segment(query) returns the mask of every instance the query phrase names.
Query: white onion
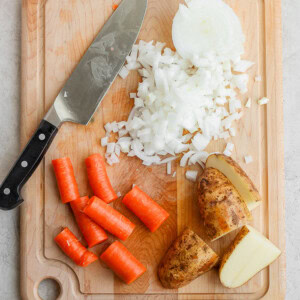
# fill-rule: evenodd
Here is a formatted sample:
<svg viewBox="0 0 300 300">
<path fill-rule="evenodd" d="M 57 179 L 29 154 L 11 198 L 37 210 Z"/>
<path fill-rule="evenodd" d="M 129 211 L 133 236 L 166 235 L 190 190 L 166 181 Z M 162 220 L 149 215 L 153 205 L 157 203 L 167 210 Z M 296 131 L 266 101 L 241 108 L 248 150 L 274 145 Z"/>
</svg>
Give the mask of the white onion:
<svg viewBox="0 0 300 300">
<path fill-rule="evenodd" d="M 185 178 L 191 181 L 196 182 L 198 174 L 198 171 L 187 171 L 185 175 L 187 177 Z"/>
<path fill-rule="evenodd" d="M 145 42 L 141 40 L 138 44 L 133 46 L 132 53 L 126 58 L 127 63 L 120 72 L 121 76 L 126 77 L 129 70 L 138 68 L 138 72 L 142 77 L 138 85 L 137 91 L 130 93 L 130 98 L 134 99 L 134 105 L 126 121 L 109 123 L 105 124 L 106 136 L 109 137 L 111 132 L 118 132 L 114 147 L 107 142 L 107 157 L 110 163 L 114 163 L 120 152 L 126 153 L 130 157 L 137 157 L 142 160 L 144 165 L 163 164 L 168 164 L 177 158 L 177 154 L 184 154 L 179 165 L 184 166 L 198 163 L 203 167 L 208 155 L 205 151 L 211 140 L 227 139 L 236 134 L 233 124 L 242 117 L 241 106 L 238 90 L 242 93 L 247 92 L 248 74 L 241 74 L 254 64 L 246 60 L 241 60 L 244 39 L 239 20 L 230 7 L 220 0 L 189 0 L 187 6 L 181 5 L 173 23 L 173 39 L 178 52 L 174 52 L 163 43 Z M 171 155 L 165 159 L 160 157 L 166 155 Z M 229 112 L 226 108 L 229 103 Z M 226 153 L 232 152 L 227 149 Z"/>
<path fill-rule="evenodd" d="M 185 167 L 186 166 L 188 161 L 191 156 L 195 154 L 195 151 L 190 151 L 186 153 L 185 153 L 182 158 L 180 162 L 180 166 L 182 167 Z"/>
<path fill-rule="evenodd" d="M 256 83 L 257 82 L 261 82 L 262 80 L 262 76 L 261 75 L 257 75 L 255 78 Z"/>
<path fill-rule="evenodd" d="M 115 146 L 117 144 L 113 143 L 109 143 L 108 142 L 107 147 L 106 153 L 108 154 L 112 154 L 114 152 Z"/>
<path fill-rule="evenodd" d="M 247 102 L 245 106 L 246 108 L 250 108 L 251 106 L 251 102 L 252 102 L 251 98 L 248 98 Z"/>
<path fill-rule="evenodd" d="M 239 19 L 231 8 L 221 0 L 192 0 L 187 2 L 187 6 L 180 4 L 179 9 L 173 21 L 172 34 L 174 45 L 179 54 L 184 58 L 192 60 L 194 64 L 201 56 L 213 53 L 234 60 L 244 52 L 243 45 L 245 39 L 242 30 Z"/>
<path fill-rule="evenodd" d="M 251 155 L 246 156 L 244 157 L 246 165 L 247 164 L 251 164 L 249 163 L 253 162 L 253 159 Z"/>
<path fill-rule="evenodd" d="M 233 70 L 237 72 L 243 73 L 247 71 L 248 69 L 254 65 L 254 63 L 250 61 L 245 60 L 241 60 L 239 61 L 234 65 Z"/>
<path fill-rule="evenodd" d="M 172 164 L 170 160 L 167 164 L 167 174 L 170 175 L 171 175 L 172 169 Z"/>
<path fill-rule="evenodd" d="M 107 146 L 108 142 L 108 137 L 103 137 L 101 140 L 101 146 L 103 147 Z"/>
<path fill-rule="evenodd" d="M 270 100 L 267 98 L 265 97 L 263 98 L 259 100 L 258 99 L 258 104 L 261 105 L 265 105 L 265 104 L 269 103 Z"/>
<path fill-rule="evenodd" d="M 125 79 L 129 74 L 129 70 L 125 67 L 124 67 L 120 70 L 119 75 L 122 79 Z"/>
</svg>

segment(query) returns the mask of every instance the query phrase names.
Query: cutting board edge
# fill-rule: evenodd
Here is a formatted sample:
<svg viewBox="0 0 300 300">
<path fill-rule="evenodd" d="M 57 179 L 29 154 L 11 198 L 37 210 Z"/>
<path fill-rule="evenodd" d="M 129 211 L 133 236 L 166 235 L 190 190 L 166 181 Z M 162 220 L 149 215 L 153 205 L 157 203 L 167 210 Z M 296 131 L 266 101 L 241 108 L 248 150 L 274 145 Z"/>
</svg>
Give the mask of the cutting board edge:
<svg viewBox="0 0 300 300">
<path fill-rule="evenodd" d="M 266 50 L 267 65 L 276 69 L 273 73 L 274 78 L 268 78 L 267 95 L 276 100 L 275 109 L 277 113 L 276 121 L 268 119 L 268 140 L 273 140 L 268 150 L 269 162 L 276 156 L 276 169 L 281 171 L 276 173 L 277 190 L 278 206 L 274 209 L 278 218 L 278 223 L 273 233 L 271 220 L 269 220 L 270 238 L 284 251 L 280 259 L 270 269 L 270 288 L 259 298 L 270 299 L 276 295 L 280 299 L 284 299 L 285 293 L 285 256 L 284 201 L 284 171 L 283 148 L 282 69 L 281 13 L 281 0 L 265 0 L 265 15 L 266 31 L 272 42 Z M 44 111 L 38 105 L 34 108 L 35 104 L 43 97 L 43 88 L 41 84 L 43 76 L 41 66 L 43 66 L 43 43 L 39 43 L 39 38 L 43 38 L 43 13 L 45 0 L 22 0 L 22 80 L 21 103 L 21 143 L 23 147 L 43 116 Z M 26 255 L 28 249 L 34 245 L 36 257 L 32 263 L 36 263 L 41 266 L 45 263 L 42 249 L 43 243 L 43 238 L 39 238 L 42 228 L 36 230 L 31 241 L 26 233 L 29 221 L 38 219 L 43 217 L 42 204 L 42 199 L 32 208 L 30 203 L 24 204 L 21 209 L 20 227 L 21 249 L 27 249 L 21 252 L 21 294 L 23 299 L 38 299 L 37 290 L 38 282 L 32 282 L 28 277 L 29 259 Z M 24 191 L 25 198 L 30 199 L 32 195 L 42 189 L 43 165 L 41 165 L 34 174 Z M 50 269 L 54 272 L 48 272 L 46 278 L 54 277 L 57 272 L 57 267 L 61 267 L 70 276 L 74 272 L 60 262 L 50 261 Z M 84 297 L 71 280 L 71 288 L 69 296 Z M 268 174 L 273 174 L 273 168 L 268 163 Z M 213 295 L 218 299 L 226 299 L 228 295 L 223 296 Z M 278 275 L 277 284 L 271 279 Z M 272 107 L 266 112 L 269 116 L 272 112 Z M 198 294 L 200 300 L 207 296 Z M 62 275 L 61 285 L 66 279 Z M 28 114 L 32 115 L 30 121 L 27 119 Z M 29 105 L 29 97 L 33 103 Z M 65 292 L 59 297 L 65 297 Z M 191 294 L 191 300 L 195 298 Z M 277 151 L 274 152 L 274 145 Z"/>
</svg>

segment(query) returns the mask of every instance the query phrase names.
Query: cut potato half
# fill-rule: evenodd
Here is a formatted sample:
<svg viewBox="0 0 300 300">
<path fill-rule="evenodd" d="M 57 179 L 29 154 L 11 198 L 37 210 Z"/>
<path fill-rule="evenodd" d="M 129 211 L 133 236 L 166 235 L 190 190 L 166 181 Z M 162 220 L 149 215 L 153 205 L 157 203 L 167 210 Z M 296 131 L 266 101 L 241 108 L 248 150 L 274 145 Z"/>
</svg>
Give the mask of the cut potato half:
<svg viewBox="0 0 300 300">
<path fill-rule="evenodd" d="M 183 232 L 174 242 L 168 250 L 158 267 L 158 276 L 163 286 L 163 287 L 172 289 L 181 287 L 189 283 L 196 278 L 212 269 L 217 264 L 219 257 L 197 234 L 187 227 Z"/>
<path fill-rule="evenodd" d="M 207 237 L 212 241 L 213 241 L 234 230 L 246 224 L 248 220 L 252 219 L 251 213 L 249 211 L 246 204 L 241 197 L 233 185 L 225 175 L 215 168 L 205 168 L 205 169 L 198 182 L 198 197 L 200 212 L 203 219 Z"/>
<path fill-rule="evenodd" d="M 238 164 L 231 158 L 227 156 L 220 154 L 213 154 L 208 157 L 206 164 L 206 168 L 214 168 L 218 170 L 226 176 L 234 186 L 242 198 L 246 203 L 250 211 L 259 206 L 261 202 L 261 198 L 258 191 L 251 180 L 248 176 Z"/>
<path fill-rule="evenodd" d="M 223 257 L 220 265 L 219 274 L 221 282 L 225 287 L 232 288 L 236 288 L 244 284 L 252 278 L 256 274 L 269 265 L 278 258 L 281 253 L 281 251 L 275 246 L 264 236 L 249 225 L 243 227 Z"/>
</svg>

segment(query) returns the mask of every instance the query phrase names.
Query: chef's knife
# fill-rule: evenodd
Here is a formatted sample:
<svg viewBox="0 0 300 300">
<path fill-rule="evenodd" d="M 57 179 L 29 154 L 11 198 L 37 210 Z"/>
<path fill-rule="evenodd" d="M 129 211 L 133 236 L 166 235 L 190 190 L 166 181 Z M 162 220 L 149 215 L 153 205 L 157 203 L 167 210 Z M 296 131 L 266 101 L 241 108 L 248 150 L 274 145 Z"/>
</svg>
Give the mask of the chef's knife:
<svg viewBox="0 0 300 300">
<path fill-rule="evenodd" d="M 83 57 L 63 88 L 58 95 L 54 103 L 40 124 L 38 128 L 5 179 L 0 188 L 0 209 L 7 210 L 12 209 L 21 204 L 23 200 L 20 194 L 21 189 L 33 173 L 41 161 L 54 138 L 60 126 L 67 121 L 87 125 L 117 75 L 125 62 L 127 56 L 130 52 L 137 38 L 143 21 L 147 6 L 147 0 L 123 0 L 117 9 L 103 27 Z"/>
</svg>

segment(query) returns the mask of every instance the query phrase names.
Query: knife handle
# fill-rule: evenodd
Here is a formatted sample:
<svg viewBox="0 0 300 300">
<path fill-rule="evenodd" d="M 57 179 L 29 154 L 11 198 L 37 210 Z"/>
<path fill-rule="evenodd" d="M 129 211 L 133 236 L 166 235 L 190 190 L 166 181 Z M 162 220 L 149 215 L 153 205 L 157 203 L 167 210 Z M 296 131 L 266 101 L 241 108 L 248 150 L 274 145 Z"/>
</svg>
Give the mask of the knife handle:
<svg viewBox="0 0 300 300">
<path fill-rule="evenodd" d="M 43 119 L 38 128 L 12 168 L 0 187 L 0 209 L 5 210 L 9 210 L 14 208 L 21 204 L 23 200 L 20 194 L 22 188 L 38 166 L 40 162 L 43 158 L 50 145 L 57 133 L 58 129 L 56 126 Z"/>
</svg>

